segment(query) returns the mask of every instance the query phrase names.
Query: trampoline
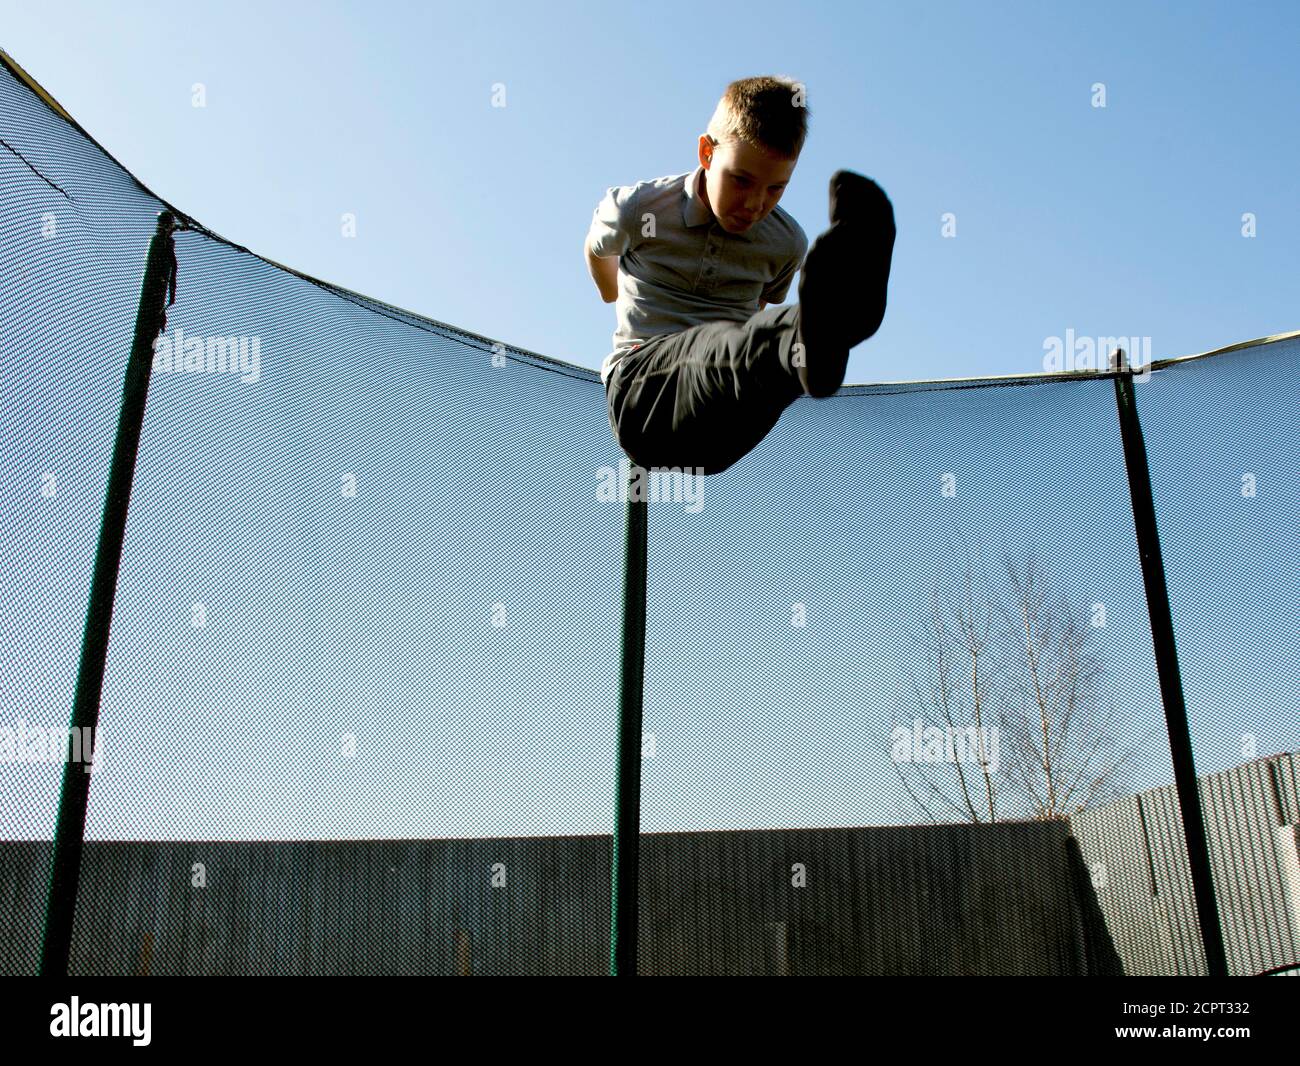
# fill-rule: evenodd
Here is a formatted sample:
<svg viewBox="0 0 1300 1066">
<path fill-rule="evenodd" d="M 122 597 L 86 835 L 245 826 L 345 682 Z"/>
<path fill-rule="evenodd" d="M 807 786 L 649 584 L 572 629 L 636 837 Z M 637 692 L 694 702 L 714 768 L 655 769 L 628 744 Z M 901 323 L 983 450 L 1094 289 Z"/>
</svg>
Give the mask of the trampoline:
<svg viewBox="0 0 1300 1066">
<path fill-rule="evenodd" d="M 3 496 L 0 890 L 7 902 L 0 970 L 9 974 L 1283 974 L 1300 960 L 1300 719 L 1291 708 L 1298 509 L 1291 479 L 1300 427 L 1300 332 L 1135 366 L 1119 353 L 1094 367 L 1020 376 L 849 385 L 827 400 L 796 402 L 757 449 L 726 472 L 644 496 L 612 437 L 597 371 L 460 329 L 308 276 L 225 239 L 145 188 L 9 57 L 0 51 L 0 315 L 5 463 Z"/>
</svg>

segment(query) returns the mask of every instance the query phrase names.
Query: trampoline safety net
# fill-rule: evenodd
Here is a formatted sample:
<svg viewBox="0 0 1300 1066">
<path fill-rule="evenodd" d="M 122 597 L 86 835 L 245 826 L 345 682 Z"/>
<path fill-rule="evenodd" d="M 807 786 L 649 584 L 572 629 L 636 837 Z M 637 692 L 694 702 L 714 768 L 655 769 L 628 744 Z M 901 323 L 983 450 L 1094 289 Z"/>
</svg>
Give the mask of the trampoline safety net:
<svg viewBox="0 0 1300 1066">
<path fill-rule="evenodd" d="M 88 789 L 67 969 L 70 974 L 597 974 L 610 972 L 612 863 L 630 465 L 614 442 L 596 372 L 457 329 L 303 275 L 229 242 L 148 192 L 6 56 L 0 64 L 0 402 L 4 462 L 0 493 L 0 973 L 37 974 L 50 915 L 61 799 L 78 773 Z M 1194 887 L 1113 372 L 847 386 L 829 400 L 798 400 L 756 450 L 724 473 L 698 479 L 657 470 L 647 477 L 637 962 L 641 974 L 1200 974 L 1209 967 Z M 1288 334 L 1127 374 L 1140 421 L 1223 948 L 1231 974 L 1283 972 L 1300 962 L 1300 720 L 1294 697 L 1300 338 Z M 151 241 L 163 210 L 175 212 L 175 280 L 148 380 L 94 733 L 69 736 L 127 370 Z"/>
</svg>

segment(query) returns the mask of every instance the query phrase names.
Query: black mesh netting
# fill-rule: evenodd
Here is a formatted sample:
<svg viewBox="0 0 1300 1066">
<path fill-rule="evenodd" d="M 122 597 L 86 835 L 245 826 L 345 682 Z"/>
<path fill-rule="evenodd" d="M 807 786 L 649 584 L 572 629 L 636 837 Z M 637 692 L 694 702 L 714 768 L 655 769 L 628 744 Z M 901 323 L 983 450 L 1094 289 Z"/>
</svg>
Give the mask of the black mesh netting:
<svg viewBox="0 0 1300 1066">
<path fill-rule="evenodd" d="M 229 358 L 200 371 L 159 364 L 152 373 L 113 614 L 70 962 L 71 973 L 599 973 L 608 971 L 627 466 L 612 437 L 598 375 L 299 276 L 195 225 L 174 235 L 180 278 L 164 336 L 179 351 Z M 799 400 L 753 453 L 719 476 L 675 482 L 659 473 L 649 507 L 640 936 L 641 973 L 1202 973 L 1205 969 L 1178 810 L 1112 377 L 1084 374 L 847 387 L 828 401 Z M 0 973 L 32 974 L 39 964 L 64 759 L 51 734 L 69 721 L 106 485 L 147 247 L 164 205 L 14 70 L 0 64 L 0 412 L 4 437 L 0 609 Z M 1297 337 L 1162 364 L 1135 383 L 1230 970 L 1254 974 L 1300 962 L 1299 715 L 1295 712 Z"/>
</svg>

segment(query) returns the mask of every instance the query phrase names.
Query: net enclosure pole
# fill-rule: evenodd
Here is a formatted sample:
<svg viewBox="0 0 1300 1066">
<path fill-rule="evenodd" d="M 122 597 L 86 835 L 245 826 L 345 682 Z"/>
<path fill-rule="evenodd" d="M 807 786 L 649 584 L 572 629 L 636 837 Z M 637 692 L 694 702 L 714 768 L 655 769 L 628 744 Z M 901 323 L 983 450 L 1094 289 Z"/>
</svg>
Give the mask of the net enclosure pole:
<svg viewBox="0 0 1300 1066">
<path fill-rule="evenodd" d="M 1117 406 L 1155 656 L 1197 912 L 1209 976 L 1227 976 L 1228 971 L 1201 802 L 1177 656 L 1172 619 L 1143 435 L 1136 407 L 1132 371 L 1121 348 L 1113 356 Z"/>
<path fill-rule="evenodd" d="M 176 264 L 173 236 L 177 223 L 172 211 L 161 211 L 148 250 L 132 345 L 126 367 L 117 432 L 112 456 L 87 611 L 70 728 L 83 737 L 96 737 L 114 599 L 124 541 L 128 507 L 143 421 L 156 336 L 165 328 L 168 291 L 175 300 Z M 55 835 L 40 966 L 41 976 L 67 976 L 80 870 L 92 764 L 80 765 L 68 758 L 65 764 Z"/>
<path fill-rule="evenodd" d="M 612 853 L 611 976 L 637 975 L 641 781 L 641 759 L 646 608 L 647 554 L 647 504 L 644 488 L 646 469 L 632 464 L 629 474 L 626 508 L 626 538 L 619 721 L 616 784 L 616 814 Z"/>
</svg>

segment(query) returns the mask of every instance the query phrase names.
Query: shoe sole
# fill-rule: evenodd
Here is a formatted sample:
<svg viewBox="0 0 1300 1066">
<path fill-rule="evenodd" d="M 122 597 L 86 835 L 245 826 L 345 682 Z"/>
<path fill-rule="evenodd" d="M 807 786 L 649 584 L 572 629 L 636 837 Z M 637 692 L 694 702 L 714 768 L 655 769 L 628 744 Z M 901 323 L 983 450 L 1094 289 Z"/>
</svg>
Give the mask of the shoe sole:
<svg viewBox="0 0 1300 1066">
<path fill-rule="evenodd" d="M 850 349 L 876 333 L 884 319 L 895 229 L 892 206 L 883 191 L 872 179 L 841 169 L 830 180 L 830 228 L 817 238 L 807 255 L 799 286 L 800 312 L 799 340 L 804 346 L 805 367 L 800 367 L 800 382 L 808 396 L 831 396 L 842 384 Z M 815 283 L 806 287 L 807 265 L 811 263 Z M 854 322 L 846 309 L 852 307 L 859 318 Z M 871 304 L 864 309 L 864 294 Z"/>
</svg>

